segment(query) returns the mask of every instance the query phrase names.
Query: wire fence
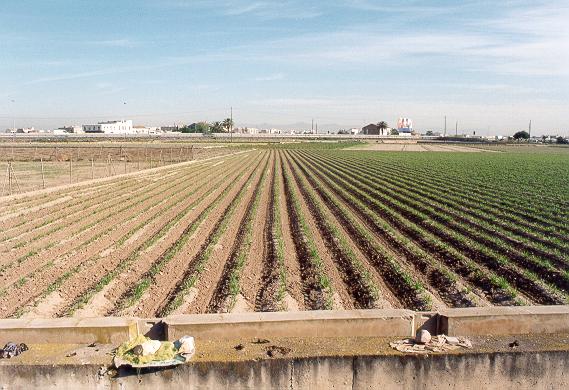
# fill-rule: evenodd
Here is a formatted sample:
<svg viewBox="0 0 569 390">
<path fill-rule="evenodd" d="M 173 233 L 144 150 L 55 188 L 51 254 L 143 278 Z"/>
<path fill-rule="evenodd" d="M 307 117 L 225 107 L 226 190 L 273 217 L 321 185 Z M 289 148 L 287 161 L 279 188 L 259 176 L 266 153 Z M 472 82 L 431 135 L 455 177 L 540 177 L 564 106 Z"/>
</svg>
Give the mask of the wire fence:
<svg viewBox="0 0 569 390">
<path fill-rule="evenodd" d="M 223 147 L 215 147 L 187 145 L 183 146 L 159 146 L 150 145 L 146 146 L 11 146 L 0 146 L 0 196 L 4 196 L 56 186 L 118 175 L 182 162 L 207 158 L 228 153 L 230 149 Z"/>
</svg>

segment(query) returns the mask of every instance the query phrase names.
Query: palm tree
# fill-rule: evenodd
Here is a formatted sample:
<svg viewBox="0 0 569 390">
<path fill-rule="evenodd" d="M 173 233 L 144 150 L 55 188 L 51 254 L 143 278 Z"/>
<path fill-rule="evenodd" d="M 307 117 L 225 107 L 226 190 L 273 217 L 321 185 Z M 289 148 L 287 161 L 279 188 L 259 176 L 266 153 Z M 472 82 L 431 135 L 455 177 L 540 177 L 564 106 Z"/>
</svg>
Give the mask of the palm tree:
<svg viewBox="0 0 569 390">
<path fill-rule="evenodd" d="M 232 131 L 233 127 L 233 121 L 229 118 L 225 118 L 227 119 L 223 120 L 222 124 L 221 124 L 224 129 L 228 132 Z"/>
<path fill-rule="evenodd" d="M 378 129 L 380 130 L 380 134 L 383 134 L 385 130 L 389 128 L 388 124 L 384 121 L 380 121 L 377 125 Z"/>
<path fill-rule="evenodd" d="M 211 128 L 214 133 L 223 132 L 223 126 L 221 122 L 217 121 L 216 121 L 211 124 Z"/>
</svg>

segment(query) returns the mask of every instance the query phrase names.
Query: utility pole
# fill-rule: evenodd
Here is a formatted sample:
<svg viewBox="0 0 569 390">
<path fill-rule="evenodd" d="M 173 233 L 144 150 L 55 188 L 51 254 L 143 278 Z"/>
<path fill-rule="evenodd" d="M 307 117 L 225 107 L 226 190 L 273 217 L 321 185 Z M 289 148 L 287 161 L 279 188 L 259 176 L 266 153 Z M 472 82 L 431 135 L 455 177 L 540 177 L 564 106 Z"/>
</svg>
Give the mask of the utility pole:
<svg viewBox="0 0 569 390">
<path fill-rule="evenodd" d="M 529 123 L 528 132 L 530 140 L 531 138 L 531 130 L 532 122 L 530 119 Z"/>
<path fill-rule="evenodd" d="M 455 126 L 455 136 L 458 136 L 458 121 L 457 119 Z"/>
<path fill-rule="evenodd" d="M 314 133 L 314 120 L 312 117 L 311 124 L 311 134 Z"/>
<path fill-rule="evenodd" d="M 230 135 L 231 141 L 232 143 L 233 126 L 233 122 L 232 107 L 230 107 Z"/>
<path fill-rule="evenodd" d="M 45 180 L 44 169 L 44 165 L 43 158 L 40 158 L 41 168 L 42 184 L 42 188 L 45 189 Z"/>
<path fill-rule="evenodd" d="M 16 100 L 12 99 L 11 100 L 13 111 L 13 129 L 12 127 L 14 134 L 16 131 L 16 116 L 14 107 L 15 103 L 15 101 Z"/>
<path fill-rule="evenodd" d="M 316 122 L 315 127 L 315 134 L 318 134 L 318 125 Z"/>
<path fill-rule="evenodd" d="M 444 137 L 446 137 L 447 129 L 447 117 L 445 114 L 444 121 Z"/>
</svg>

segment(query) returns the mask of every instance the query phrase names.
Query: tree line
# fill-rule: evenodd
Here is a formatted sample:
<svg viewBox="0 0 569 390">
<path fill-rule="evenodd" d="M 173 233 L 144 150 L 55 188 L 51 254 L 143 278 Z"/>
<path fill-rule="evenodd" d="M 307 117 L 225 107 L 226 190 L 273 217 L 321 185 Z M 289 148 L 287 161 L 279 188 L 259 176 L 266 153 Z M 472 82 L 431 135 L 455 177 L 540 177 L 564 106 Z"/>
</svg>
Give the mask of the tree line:
<svg viewBox="0 0 569 390">
<path fill-rule="evenodd" d="M 215 121 L 210 123 L 205 121 L 196 122 L 186 126 L 178 128 L 178 131 L 184 133 L 200 133 L 204 134 L 217 133 L 228 133 L 232 131 L 234 124 L 231 118 L 227 118 L 222 121 Z"/>
</svg>

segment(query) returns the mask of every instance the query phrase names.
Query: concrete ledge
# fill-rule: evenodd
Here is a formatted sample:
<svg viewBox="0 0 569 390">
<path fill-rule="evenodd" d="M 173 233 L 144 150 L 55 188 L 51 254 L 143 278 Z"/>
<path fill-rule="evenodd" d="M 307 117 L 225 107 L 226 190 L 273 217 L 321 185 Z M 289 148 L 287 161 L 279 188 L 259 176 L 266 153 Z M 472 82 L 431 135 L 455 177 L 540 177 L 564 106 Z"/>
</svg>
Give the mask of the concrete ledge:
<svg viewBox="0 0 569 390">
<path fill-rule="evenodd" d="M 167 340 L 174 340 L 184 335 L 191 335 L 198 339 L 224 339 L 240 337 L 246 338 L 297 337 L 339 337 L 343 336 L 360 337 L 380 336 L 384 337 L 397 336 L 412 336 L 414 332 L 414 312 L 409 310 L 397 310 L 366 310 L 332 311 L 278 312 L 266 313 L 218 314 L 170 316 L 164 319 Z"/>
<path fill-rule="evenodd" d="M 18 319 L 0 320 L 0 344 L 12 341 L 31 343 L 90 343 L 94 342 L 118 344 L 140 333 L 156 339 L 174 340 L 187 334 L 202 340 L 245 338 L 305 337 L 412 337 L 418 329 L 427 329 L 432 333 L 465 336 L 494 335 L 545 334 L 569 333 L 569 306 L 534 306 L 530 307 L 501 307 L 448 309 L 438 312 L 418 312 L 390 309 L 384 310 L 316 311 L 225 314 L 183 315 L 150 319 L 128 318 L 104 318 Z"/>
<path fill-rule="evenodd" d="M 79 319 L 71 318 L 49 319 L 32 319 L 28 320 L 18 319 L 10 319 L 0 320 L 0 345 L 12 341 L 41 344 L 48 343 L 90 343 L 119 344 L 137 335 L 138 331 L 137 321 L 133 319 L 107 317 L 109 318 L 93 318 Z"/>
<path fill-rule="evenodd" d="M 533 306 L 529 307 L 498 307 L 476 308 L 462 308 L 442 310 L 439 314 L 439 333 L 443 333 L 451 336 L 460 335 L 466 336 L 483 335 L 541 334 L 564 333 L 569 332 L 569 306 Z"/>
<path fill-rule="evenodd" d="M 508 344 L 513 340 L 510 336 L 493 337 L 475 336 L 471 338 L 473 348 L 468 350 L 417 356 L 401 353 L 389 347 L 389 342 L 398 338 L 360 337 L 271 339 L 269 344 L 261 344 L 241 339 L 209 341 L 196 342 L 197 353 L 189 363 L 172 368 L 135 370 L 124 367 L 118 370 L 111 367 L 113 345 L 31 345 L 27 352 L 11 359 L 0 359 L 0 388 L 33 389 L 81 389 L 86 388 L 109 389 L 306 389 L 474 389 L 561 389 L 569 387 L 569 335 L 522 335 L 516 337 L 520 345 L 513 350 Z M 266 353 L 268 345 L 285 346 L 291 351 L 283 355 L 271 357 Z M 244 346 L 241 350 L 234 349 L 237 344 Z"/>
</svg>

